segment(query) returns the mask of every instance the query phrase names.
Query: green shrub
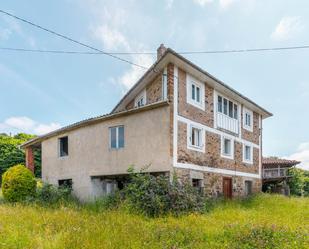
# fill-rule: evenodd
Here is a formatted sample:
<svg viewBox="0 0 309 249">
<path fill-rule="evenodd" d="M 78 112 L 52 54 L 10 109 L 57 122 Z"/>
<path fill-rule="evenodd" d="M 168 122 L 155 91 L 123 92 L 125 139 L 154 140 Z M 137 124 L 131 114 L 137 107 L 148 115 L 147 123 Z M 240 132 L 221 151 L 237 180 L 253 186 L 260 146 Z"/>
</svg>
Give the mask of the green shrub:
<svg viewBox="0 0 309 249">
<path fill-rule="evenodd" d="M 42 187 L 38 188 L 37 187 L 37 192 L 36 196 L 37 202 L 39 202 L 43 204 L 54 204 L 60 201 L 67 201 L 71 199 L 72 199 L 72 197 L 71 193 L 72 189 L 67 187 L 57 187 L 53 185 L 47 183 L 43 183 Z"/>
<path fill-rule="evenodd" d="M 2 191 L 4 199 L 10 202 L 24 201 L 28 198 L 34 197 L 36 192 L 36 181 L 32 172 L 23 165 L 20 164 L 10 168 L 3 174 L 2 181 Z"/>
<path fill-rule="evenodd" d="M 158 176 L 154 176 L 149 173 L 140 172 L 136 174 L 133 169 L 129 169 L 130 176 L 130 180 L 124 190 L 125 197 L 131 208 L 148 216 L 155 217 L 170 213 L 174 215 L 179 215 L 190 212 L 202 212 L 204 207 L 205 199 L 198 191 L 189 184 L 185 185 L 180 184 L 175 177 L 171 183 L 169 176 L 160 175 Z"/>
</svg>

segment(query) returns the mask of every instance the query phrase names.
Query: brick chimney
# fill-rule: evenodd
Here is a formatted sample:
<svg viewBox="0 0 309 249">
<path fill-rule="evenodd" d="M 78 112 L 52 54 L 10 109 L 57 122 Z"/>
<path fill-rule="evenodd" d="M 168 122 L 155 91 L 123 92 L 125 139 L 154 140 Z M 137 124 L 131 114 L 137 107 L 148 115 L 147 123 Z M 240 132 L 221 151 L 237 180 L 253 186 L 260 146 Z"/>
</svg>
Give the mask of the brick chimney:
<svg viewBox="0 0 309 249">
<path fill-rule="evenodd" d="M 165 44 L 161 44 L 157 50 L 157 60 L 159 60 L 163 55 L 167 49 L 164 45 Z"/>
</svg>

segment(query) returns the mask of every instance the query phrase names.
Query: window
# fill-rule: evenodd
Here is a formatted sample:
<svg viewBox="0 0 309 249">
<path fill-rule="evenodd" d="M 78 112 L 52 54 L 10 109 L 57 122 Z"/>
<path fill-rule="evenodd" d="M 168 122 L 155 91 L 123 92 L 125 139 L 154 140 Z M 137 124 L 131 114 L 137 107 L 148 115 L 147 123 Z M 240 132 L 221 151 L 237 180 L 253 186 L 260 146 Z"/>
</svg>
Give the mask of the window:
<svg viewBox="0 0 309 249">
<path fill-rule="evenodd" d="M 192 182 L 192 184 L 193 188 L 197 189 L 198 192 L 202 192 L 203 184 L 203 180 L 201 179 L 194 179 L 193 177 Z"/>
<path fill-rule="evenodd" d="M 248 130 L 252 132 L 253 130 L 253 112 L 245 108 L 243 110 L 243 127 Z"/>
<path fill-rule="evenodd" d="M 234 141 L 233 139 L 228 137 L 222 136 L 221 143 L 221 156 L 226 158 L 233 159 L 234 157 Z"/>
<path fill-rule="evenodd" d="M 113 149 L 117 149 L 124 148 L 124 126 L 116 126 L 118 127 L 113 127 L 109 128 L 110 134 L 110 148 Z"/>
<path fill-rule="evenodd" d="M 205 97 L 204 96 L 205 92 L 205 88 L 203 83 L 195 79 L 191 76 L 187 74 L 187 101 L 188 103 L 197 107 L 204 110 L 205 108 L 205 100 L 204 102 Z"/>
<path fill-rule="evenodd" d="M 72 189 L 73 185 L 72 179 L 63 179 L 58 181 L 58 186 L 60 187 Z"/>
<path fill-rule="evenodd" d="M 252 181 L 245 181 L 245 195 L 248 196 L 252 194 Z"/>
<path fill-rule="evenodd" d="M 231 101 L 223 97 L 218 95 L 217 104 L 217 110 L 218 112 L 228 116 L 229 117 L 238 120 L 238 105 Z"/>
<path fill-rule="evenodd" d="M 59 143 L 59 157 L 63 157 L 68 156 L 68 137 L 66 136 L 67 137 L 62 137 L 58 139 Z"/>
<path fill-rule="evenodd" d="M 135 99 L 135 107 L 140 107 L 146 105 L 146 90 L 143 90 Z"/>
<path fill-rule="evenodd" d="M 188 148 L 204 152 L 204 143 L 205 131 L 200 127 L 192 125 L 188 125 Z"/>
<path fill-rule="evenodd" d="M 243 146 L 243 161 L 246 163 L 252 164 L 253 162 L 253 149 L 251 145 L 245 144 Z"/>
</svg>

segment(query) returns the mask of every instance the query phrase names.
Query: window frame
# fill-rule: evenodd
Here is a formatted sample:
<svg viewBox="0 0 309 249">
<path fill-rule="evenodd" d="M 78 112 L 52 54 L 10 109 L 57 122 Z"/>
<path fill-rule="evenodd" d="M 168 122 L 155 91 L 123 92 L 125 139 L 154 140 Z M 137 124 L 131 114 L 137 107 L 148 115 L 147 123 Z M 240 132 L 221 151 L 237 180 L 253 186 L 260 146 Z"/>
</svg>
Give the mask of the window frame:
<svg viewBox="0 0 309 249">
<path fill-rule="evenodd" d="M 221 138 L 221 157 L 234 160 L 235 143 L 234 138 L 230 137 L 231 136 L 222 135 Z M 229 140 L 230 142 L 230 154 L 227 154 L 224 152 L 225 148 L 225 140 Z"/>
<path fill-rule="evenodd" d="M 135 108 L 139 108 L 145 106 L 147 102 L 147 98 L 146 89 L 145 89 L 141 91 L 136 97 L 134 101 L 134 106 Z M 144 104 L 139 106 L 138 104 L 142 99 L 144 102 Z"/>
<path fill-rule="evenodd" d="M 205 111 L 205 84 L 198 80 L 192 76 L 188 74 L 187 74 L 186 78 L 187 98 L 187 103 Z M 192 86 L 194 86 L 195 87 L 195 99 L 192 99 Z M 196 95 L 197 91 L 196 89 L 199 88 L 199 101 L 195 100 L 197 99 Z"/>
<path fill-rule="evenodd" d="M 247 143 L 243 143 L 243 162 L 247 164 L 251 164 L 252 166 L 253 162 L 253 147 L 252 145 Z M 250 149 L 250 160 L 246 159 L 246 147 L 249 147 Z"/>
<path fill-rule="evenodd" d="M 67 158 L 69 155 L 69 138 L 67 135 L 65 136 L 58 137 L 58 158 Z M 62 155 L 61 150 L 61 140 L 65 138 L 67 138 L 67 155 Z"/>
<path fill-rule="evenodd" d="M 250 110 L 244 107 L 243 110 L 243 128 L 251 132 L 253 132 L 253 111 Z M 247 124 L 247 115 L 251 116 L 250 117 L 250 125 Z"/>
<path fill-rule="evenodd" d="M 201 126 L 194 124 L 187 124 L 187 147 L 188 149 L 197 151 L 201 152 L 205 152 L 205 129 Z M 192 133 L 192 129 L 196 129 L 200 130 L 200 141 L 201 145 L 200 146 L 194 145 L 192 143 L 192 139 L 191 135 Z"/>
<path fill-rule="evenodd" d="M 109 127 L 109 149 L 112 150 L 119 150 L 124 148 L 125 146 L 125 130 L 124 125 L 117 125 L 119 126 L 115 126 Z M 123 127 L 123 146 L 121 147 L 119 147 L 119 128 L 122 127 Z M 116 147 L 112 147 L 112 129 L 116 129 Z"/>
<path fill-rule="evenodd" d="M 226 116 L 227 117 L 231 119 L 239 120 L 239 104 L 235 101 L 230 99 L 219 93 L 217 94 L 216 95 L 216 112 Z M 232 108 L 230 108 L 230 103 L 232 103 Z M 230 110 L 232 110 L 232 117 L 230 111 Z M 221 98 L 221 102 L 219 100 L 219 98 Z M 219 107 L 219 103 L 222 103 L 221 104 Z M 225 104 L 226 102 L 226 106 Z"/>
</svg>

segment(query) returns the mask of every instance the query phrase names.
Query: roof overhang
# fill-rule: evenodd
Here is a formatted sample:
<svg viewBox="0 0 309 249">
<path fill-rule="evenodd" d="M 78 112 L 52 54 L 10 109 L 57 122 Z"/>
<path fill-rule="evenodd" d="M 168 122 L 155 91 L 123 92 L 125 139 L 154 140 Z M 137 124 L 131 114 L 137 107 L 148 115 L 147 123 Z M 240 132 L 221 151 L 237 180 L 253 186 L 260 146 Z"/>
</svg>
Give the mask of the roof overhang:
<svg viewBox="0 0 309 249">
<path fill-rule="evenodd" d="M 229 96 L 239 103 L 244 105 L 248 108 L 262 115 L 263 120 L 274 115 L 237 91 L 224 83 L 179 54 L 172 50 L 168 48 L 161 58 L 153 64 L 153 65 L 142 77 L 128 92 L 116 106 L 112 112 L 114 112 L 125 108 L 125 106 L 131 102 L 137 94 L 145 88 L 147 84 L 163 72 L 164 68 L 168 63 L 172 63 L 190 74 L 201 81 L 206 82 L 217 91 L 228 96 Z"/>
</svg>

